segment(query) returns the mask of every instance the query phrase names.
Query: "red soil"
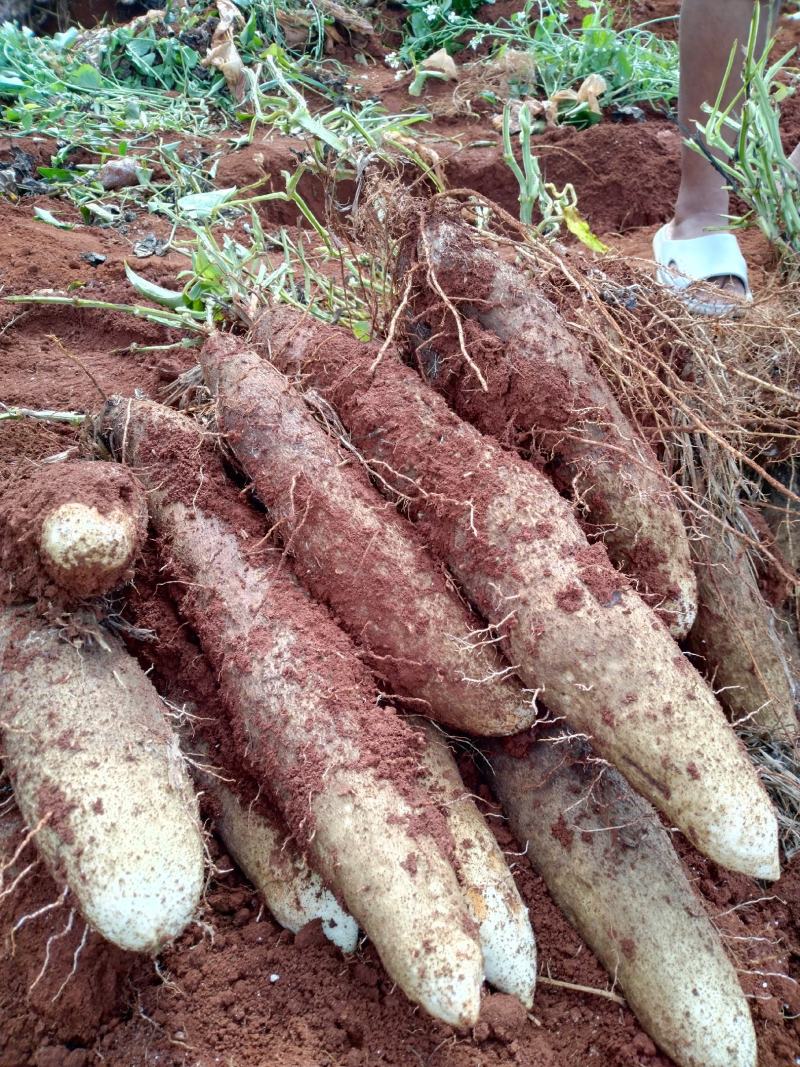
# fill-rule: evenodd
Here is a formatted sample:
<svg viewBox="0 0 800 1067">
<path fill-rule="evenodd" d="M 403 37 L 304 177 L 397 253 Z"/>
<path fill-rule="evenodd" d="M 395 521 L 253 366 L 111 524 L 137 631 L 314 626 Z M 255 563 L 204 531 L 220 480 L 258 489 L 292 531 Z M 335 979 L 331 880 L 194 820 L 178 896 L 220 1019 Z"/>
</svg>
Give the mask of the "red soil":
<svg viewBox="0 0 800 1067">
<path fill-rule="evenodd" d="M 669 1067 L 627 1009 L 602 998 L 541 984 L 529 1018 L 498 995 L 488 997 L 481 1021 L 472 1033 L 457 1034 L 423 1016 L 391 985 L 369 945 L 348 960 L 310 928 L 294 937 L 277 929 L 252 889 L 211 839 L 219 873 L 208 886 L 201 920 L 154 963 L 112 948 L 91 934 L 63 991 L 53 999 L 70 970 L 84 930 L 81 922 L 51 946 L 50 965 L 34 989 L 48 937 L 64 928 L 70 905 L 56 908 L 18 930 L 13 951 L 6 934 L 21 917 L 57 899 L 57 890 L 39 868 L 23 881 L 20 891 L 0 900 L 0 1062 L 3 1067 L 85 1067 L 103 1062 L 114 1067 L 262 1067 L 371 1067 L 382 1064 L 446 1067 Z M 161 383 L 196 362 L 193 351 L 145 352 L 135 348 L 177 340 L 170 332 L 117 313 L 0 304 L 0 397 L 5 403 L 85 411 L 98 408 L 105 393 L 154 395 Z M 788 866 L 781 881 L 768 889 L 713 866 L 682 845 L 689 874 L 736 956 L 752 1005 L 763 1067 L 786 1067 L 794 1062 L 800 1038 L 800 858 Z M 653 227 L 668 217 L 677 182 L 679 136 L 666 119 L 650 118 L 642 125 L 601 124 L 587 131 L 555 130 L 540 138 L 548 180 L 575 183 L 581 209 L 599 234 L 626 233 L 610 241 L 627 252 L 646 255 Z M 153 217 L 140 216 L 119 230 L 89 227 L 62 232 L 32 219 L 37 202 L 69 221 L 81 221 L 68 203 L 24 198 L 0 203 L 0 228 L 4 236 L 0 278 L 4 294 L 83 283 L 81 295 L 126 302 L 132 297 L 122 269 L 134 242 L 152 230 L 163 236 L 168 228 Z M 499 818 L 491 820 L 508 855 L 535 926 L 542 970 L 560 980 L 608 989 L 609 978 L 559 912 Z M 480 121 L 439 119 L 433 127 L 450 140 L 439 145 L 451 183 L 476 187 L 514 211 L 517 193 L 495 149 L 469 145 L 497 134 Z M 79 446 L 78 430 L 57 425 L 2 421 L 0 425 L 0 486 L 23 459 L 36 460 Z M 278 176 L 293 145 L 266 140 L 223 158 L 218 174 L 219 185 L 248 182 L 266 172 Z M 136 262 L 136 270 L 169 286 L 186 261 L 175 253 Z M 405 90 L 379 67 L 368 83 L 391 104 L 409 105 Z M 177 670 L 190 670 L 197 648 L 173 618 Z M 633 0 L 633 19 L 675 13 L 675 0 Z M 800 139 L 800 104 L 792 99 L 783 107 L 786 144 Z M 466 758 L 462 767 L 468 786 L 491 804 L 491 795 Z M 759 236 L 744 242 L 753 259 L 767 260 Z M 271 224 L 292 220 L 272 206 L 265 215 Z M 108 257 L 96 268 L 80 258 L 89 251 Z M 50 145 L 24 146 L 48 163 Z M 782 43 L 794 43 L 797 22 L 782 31 Z M 6 157 L 12 142 L 0 139 L 0 160 Z"/>
<path fill-rule="evenodd" d="M 128 471 L 110 465 L 80 461 L 69 461 L 46 467 L 21 460 L 15 467 L 18 477 L 12 477 L 0 491 L 0 511 L 3 515 L 3 524 L 0 530 L 0 571 L 9 576 L 10 582 L 0 590 L 0 603 L 11 603 L 28 598 L 37 599 L 51 611 L 71 605 L 81 598 L 105 593 L 116 586 L 133 578 L 134 564 L 147 531 L 146 502 L 141 488 Z M 110 574 L 106 565 L 87 564 L 77 570 L 65 572 L 40 556 L 39 544 L 42 524 L 46 517 L 61 506 L 76 501 L 106 516 L 112 511 L 129 516 L 135 523 L 135 544 L 125 564 Z"/>
</svg>

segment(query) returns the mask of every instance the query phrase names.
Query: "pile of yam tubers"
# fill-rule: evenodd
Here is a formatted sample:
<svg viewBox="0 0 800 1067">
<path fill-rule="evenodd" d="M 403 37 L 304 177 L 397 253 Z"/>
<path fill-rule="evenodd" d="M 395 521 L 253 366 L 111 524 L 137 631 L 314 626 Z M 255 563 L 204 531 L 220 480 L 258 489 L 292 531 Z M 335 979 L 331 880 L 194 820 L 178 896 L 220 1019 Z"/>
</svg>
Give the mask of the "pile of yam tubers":
<svg viewBox="0 0 800 1067">
<path fill-rule="evenodd" d="M 93 420 L 93 432 L 116 462 L 66 459 L 11 484 L 0 499 L 2 757 L 25 822 L 58 884 L 68 886 L 88 924 L 122 948 L 154 953 L 192 921 L 204 886 L 204 852 L 196 790 L 212 805 L 217 833 L 279 922 L 294 932 L 315 917 L 340 949 L 352 952 L 362 929 L 405 994 L 436 1018 L 461 1029 L 477 1023 L 483 981 L 532 1007 L 537 975 L 535 933 L 499 846 L 459 775 L 447 734 L 467 735 L 480 748 L 513 833 L 561 908 L 616 980 L 645 1030 L 682 1067 L 754 1067 L 757 1049 L 748 1005 L 718 934 L 695 894 L 669 838 L 674 827 L 715 863 L 767 882 L 780 876 L 777 821 L 767 794 L 725 714 L 751 714 L 751 728 L 792 743 L 798 733 L 792 680 L 777 642 L 760 678 L 739 669 L 736 642 L 714 632 L 713 582 L 698 582 L 684 523 L 659 460 L 623 414 L 602 377 L 528 275 L 479 246 L 460 222 L 432 216 L 418 234 L 413 292 L 415 367 L 391 345 L 360 343 L 344 330 L 282 306 L 256 320 L 248 339 L 214 332 L 199 354 L 203 383 L 214 402 L 212 421 L 198 419 L 148 399 L 114 397 Z M 198 644 L 197 676 L 175 667 L 170 691 L 159 693 L 125 643 L 139 622 L 130 604 L 126 625 L 111 625 L 146 547 L 157 562 L 161 594 Z M 739 677 L 726 710 L 677 642 L 691 633 L 690 646 L 704 652 L 709 678 Z M 463 333 L 455 347 L 441 346 L 443 305 L 458 298 Z M 217 692 L 225 720 L 204 732 L 203 693 Z M 548 457 L 547 474 L 508 443 L 523 436 Z M 261 801 L 249 806 L 236 786 L 240 773 L 259 785 Z M 155 647 L 143 658 L 169 677 L 169 651 Z M 174 729 L 170 706 L 192 710 Z M 758 605 L 749 608 L 748 625 L 761 625 Z M 479 277 L 466 303 L 463 280 Z"/>
</svg>

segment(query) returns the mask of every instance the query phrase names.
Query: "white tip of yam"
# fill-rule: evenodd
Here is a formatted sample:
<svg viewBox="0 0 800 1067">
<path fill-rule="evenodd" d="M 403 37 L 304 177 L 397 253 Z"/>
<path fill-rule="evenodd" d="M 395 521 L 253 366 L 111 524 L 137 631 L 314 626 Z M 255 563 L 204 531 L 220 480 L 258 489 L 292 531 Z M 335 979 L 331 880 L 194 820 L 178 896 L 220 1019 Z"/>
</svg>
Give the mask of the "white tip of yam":
<svg viewBox="0 0 800 1067">
<path fill-rule="evenodd" d="M 345 953 L 353 952 L 357 946 L 359 929 L 356 921 L 344 910 L 316 872 L 312 870 L 278 818 L 264 810 L 256 812 L 244 806 L 230 789 L 209 775 L 201 775 L 203 787 L 217 798 L 220 808 L 215 827 L 231 856 L 260 893 L 271 914 L 285 928 L 295 933 L 312 920 L 320 919 L 325 936 Z"/>
<path fill-rule="evenodd" d="M 315 800 L 313 810 L 316 827 L 311 849 L 327 882 L 340 890 L 348 907 L 375 946 L 389 975 L 409 998 L 439 1020 L 458 1028 L 472 1027 L 478 1021 L 483 973 L 482 951 L 455 874 L 433 837 L 417 829 L 422 809 L 409 807 L 394 786 L 365 771 L 348 771 Z"/>
<path fill-rule="evenodd" d="M 308 914 L 310 922 L 313 918 L 320 918 L 323 934 L 344 953 L 353 953 L 357 947 L 359 930 L 357 922 L 340 906 L 332 892 L 327 888 L 317 874 L 307 868 L 303 884 L 295 888 L 296 898 L 300 907 Z M 286 887 L 291 891 L 293 886 Z"/>
<path fill-rule="evenodd" d="M 713 859 L 725 867 L 758 879 L 773 881 L 780 877 L 780 863 L 777 819 L 765 793 L 763 797 L 756 795 L 750 805 L 738 807 L 728 811 L 724 822 L 709 825 L 709 839 L 714 842 Z"/>
<path fill-rule="evenodd" d="M 129 565 L 136 550 L 137 542 L 137 526 L 131 515 L 116 509 L 102 515 L 96 508 L 77 501 L 71 501 L 61 505 L 48 514 L 41 527 L 40 546 L 43 560 L 56 581 L 70 588 L 77 587 L 84 595 L 105 592 L 113 587 L 113 583 Z"/>
<path fill-rule="evenodd" d="M 484 972 L 487 982 L 497 990 L 515 996 L 528 1010 L 532 1007 L 537 974 L 537 955 L 535 939 L 527 911 L 520 903 L 520 909 L 512 910 L 509 905 L 509 894 L 507 888 L 487 885 L 479 891 L 473 888 L 466 890 L 467 901 L 474 916 L 479 910 L 485 912 L 485 917 L 479 925 L 479 933 L 484 961 Z M 473 899 L 476 893 L 480 900 Z"/>
<path fill-rule="evenodd" d="M 733 1003 L 725 999 L 725 990 L 721 989 L 716 974 L 686 974 L 683 1048 L 679 1040 L 668 1050 L 678 1063 L 690 1067 L 757 1067 L 757 1047 L 754 1026 L 744 998 L 739 996 Z M 676 1005 L 680 998 L 679 991 L 673 987 L 669 989 L 669 997 Z"/>
<path fill-rule="evenodd" d="M 422 774 L 421 782 L 430 796 L 440 807 L 450 829 L 460 884 L 471 916 L 477 927 L 483 957 L 485 978 L 495 989 L 516 997 L 528 1008 L 532 1007 L 536 978 L 536 944 L 527 909 L 520 896 L 501 849 L 463 783 L 445 735 L 424 718 L 413 716 L 409 719 L 423 734 L 426 742 L 420 753 Z"/>
<path fill-rule="evenodd" d="M 458 1029 L 464 1029 L 474 1026 L 478 1020 L 480 1008 L 480 984 L 476 984 L 471 967 L 464 967 L 463 962 L 454 957 L 451 961 L 447 983 L 434 982 L 428 983 L 427 995 L 420 997 L 420 1002 L 432 1016 Z"/>
<path fill-rule="evenodd" d="M 102 879 L 102 859 L 97 863 L 92 880 L 94 884 L 83 892 L 82 909 L 90 924 L 108 940 L 128 951 L 153 952 L 179 935 L 192 919 L 203 887 L 203 858 L 182 847 L 178 856 L 173 850 L 168 854 L 154 840 L 152 849 L 143 841 L 135 853 L 121 856 L 118 850 L 107 870 L 107 881 Z"/>
</svg>

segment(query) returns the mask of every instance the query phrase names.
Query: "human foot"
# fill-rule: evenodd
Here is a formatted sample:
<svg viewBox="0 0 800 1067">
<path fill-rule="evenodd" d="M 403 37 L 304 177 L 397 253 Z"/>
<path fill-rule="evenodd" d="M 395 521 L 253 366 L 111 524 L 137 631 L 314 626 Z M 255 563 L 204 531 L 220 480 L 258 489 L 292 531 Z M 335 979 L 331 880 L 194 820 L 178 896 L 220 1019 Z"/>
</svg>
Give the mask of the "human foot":
<svg viewBox="0 0 800 1067">
<path fill-rule="evenodd" d="M 734 235 L 720 227 L 719 216 L 706 216 L 706 221 L 712 221 L 712 226 L 702 225 L 703 216 L 692 216 L 691 225 L 669 223 L 659 229 L 653 240 L 654 258 L 658 265 L 657 279 L 662 286 L 674 290 L 693 313 L 711 317 L 725 316 L 737 312 L 741 299 L 750 299 L 747 267 Z"/>
<path fill-rule="evenodd" d="M 676 216 L 665 228 L 667 238 L 671 241 L 688 241 L 714 234 L 718 235 L 728 233 L 728 223 L 724 216 L 706 211 L 680 217 Z M 707 281 L 724 291 L 739 297 L 745 297 L 748 291 L 746 281 L 739 273 L 726 273 L 722 270 L 716 274 L 714 262 L 709 259 L 707 268 L 712 273 L 705 274 L 702 280 Z M 800 167 L 800 144 L 796 150 L 798 157 L 797 163 Z"/>
</svg>

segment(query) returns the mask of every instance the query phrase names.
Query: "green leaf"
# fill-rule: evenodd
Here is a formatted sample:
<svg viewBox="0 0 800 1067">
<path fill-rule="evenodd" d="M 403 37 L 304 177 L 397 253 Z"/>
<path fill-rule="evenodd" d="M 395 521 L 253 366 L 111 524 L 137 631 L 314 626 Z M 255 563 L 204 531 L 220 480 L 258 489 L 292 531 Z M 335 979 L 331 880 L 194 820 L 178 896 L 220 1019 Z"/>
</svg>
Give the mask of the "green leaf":
<svg viewBox="0 0 800 1067">
<path fill-rule="evenodd" d="M 370 342 L 372 335 L 372 324 L 371 320 L 358 320 L 351 323 L 351 329 L 354 336 L 357 340 L 364 342 Z"/>
<path fill-rule="evenodd" d="M 54 181 L 74 181 L 77 175 L 72 171 L 63 168 L 39 166 L 38 171 L 42 177 Z"/>
<path fill-rule="evenodd" d="M 41 221 L 60 229 L 71 230 L 75 228 L 75 224 L 58 219 L 49 211 L 40 207 L 34 207 L 34 217 Z"/>
<path fill-rule="evenodd" d="M 137 293 L 157 304 L 174 309 L 185 307 L 183 292 L 171 290 L 151 282 L 141 276 L 131 269 L 127 262 L 124 263 L 127 278 Z"/>
<path fill-rule="evenodd" d="M 563 208 L 563 217 L 568 230 L 588 248 L 599 253 L 609 252 L 609 248 L 594 234 L 586 220 L 575 207 L 567 206 Z"/>
<path fill-rule="evenodd" d="M 16 95 L 20 89 L 25 88 L 25 82 L 17 76 L 7 72 L 0 72 L 0 94 Z"/>
<path fill-rule="evenodd" d="M 207 219 L 219 207 L 229 199 L 237 191 L 237 187 L 230 187 L 222 190 L 211 190 L 207 192 L 188 194 L 179 198 L 176 205 L 184 214 L 194 219 Z"/>
<path fill-rule="evenodd" d="M 70 84 L 87 89 L 97 89 L 102 88 L 104 84 L 104 80 L 102 76 L 96 68 L 90 64 L 86 63 L 76 68 L 69 76 Z"/>
<path fill-rule="evenodd" d="M 412 15 L 410 20 L 411 28 L 413 36 L 420 38 L 427 36 L 430 31 L 431 26 L 425 13 L 420 10 L 415 10 Z"/>
</svg>

